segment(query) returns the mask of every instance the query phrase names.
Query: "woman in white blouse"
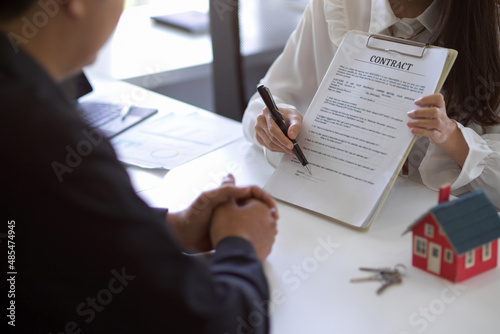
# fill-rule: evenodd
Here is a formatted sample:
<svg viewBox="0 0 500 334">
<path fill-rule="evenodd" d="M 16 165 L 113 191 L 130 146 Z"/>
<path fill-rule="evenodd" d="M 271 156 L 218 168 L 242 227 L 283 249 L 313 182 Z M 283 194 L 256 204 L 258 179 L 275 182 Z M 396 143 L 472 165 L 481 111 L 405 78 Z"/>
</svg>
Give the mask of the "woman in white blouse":
<svg viewBox="0 0 500 334">
<path fill-rule="evenodd" d="M 455 49 L 459 54 L 443 88 L 443 93 L 423 97 L 415 102 L 415 110 L 408 111 L 408 127 L 411 132 L 419 137 L 409 157 L 407 174 L 409 178 L 436 190 L 444 183 L 452 183 L 452 193 L 457 196 L 476 189 L 483 189 L 496 206 L 500 209 L 500 118 L 498 112 L 500 101 L 500 69 L 498 0 L 311 0 L 300 23 L 288 41 L 283 52 L 271 67 L 261 83 L 269 87 L 280 109 L 284 114 L 289 125 L 288 136 L 293 139 L 300 131 L 302 115 L 307 109 L 345 33 L 350 30 L 358 30 L 395 36 Z M 271 164 L 276 165 L 283 153 L 292 154 L 290 141 L 282 133 L 273 121 L 259 96 L 255 94 L 250 100 L 243 118 L 244 135 L 255 144 L 263 146 L 268 160 Z"/>
</svg>

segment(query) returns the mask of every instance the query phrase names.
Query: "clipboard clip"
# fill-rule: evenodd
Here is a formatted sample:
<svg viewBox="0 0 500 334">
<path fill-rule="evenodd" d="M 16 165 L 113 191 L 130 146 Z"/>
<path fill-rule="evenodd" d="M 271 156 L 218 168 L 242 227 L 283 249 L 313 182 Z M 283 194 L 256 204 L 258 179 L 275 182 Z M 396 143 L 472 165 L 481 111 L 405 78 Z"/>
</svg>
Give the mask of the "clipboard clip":
<svg viewBox="0 0 500 334">
<path fill-rule="evenodd" d="M 423 43 L 402 39 L 397 38 L 389 36 L 372 34 L 368 38 L 366 44 L 367 48 L 389 52 L 394 52 L 402 55 L 415 57 L 422 58 L 426 49 L 429 47 L 429 44 Z M 400 51 L 393 49 L 383 48 L 370 45 L 370 41 L 373 39 L 377 39 L 385 41 L 393 42 L 401 44 L 408 45 L 416 47 L 421 48 L 420 54 L 412 54 Z"/>
</svg>

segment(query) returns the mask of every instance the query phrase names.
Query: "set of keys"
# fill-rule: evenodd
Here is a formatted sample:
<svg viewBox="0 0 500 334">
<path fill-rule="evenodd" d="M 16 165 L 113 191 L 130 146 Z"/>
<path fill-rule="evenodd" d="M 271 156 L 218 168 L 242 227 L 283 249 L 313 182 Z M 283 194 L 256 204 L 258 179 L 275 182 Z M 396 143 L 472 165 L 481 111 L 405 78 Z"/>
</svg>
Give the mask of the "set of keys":
<svg viewBox="0 0 500 334">
<path fill-rule="evenodd" d="M 365 271 L 373 273 L 372 275 L 367 277 L 361 278 L 355 278 L 350 280 L 350 282 L 357 283 L 357 282 L 378 281 L 382 283 L 382 284 L 376 292 L 377 294 L 381 294 L 384 291 L 390 286 L 402 283 L 402 277 L 406 272 L 406 267 L 402 264 L 398 264 L 393 268 L 358 268 L 362 271 Z"/>
</svg>

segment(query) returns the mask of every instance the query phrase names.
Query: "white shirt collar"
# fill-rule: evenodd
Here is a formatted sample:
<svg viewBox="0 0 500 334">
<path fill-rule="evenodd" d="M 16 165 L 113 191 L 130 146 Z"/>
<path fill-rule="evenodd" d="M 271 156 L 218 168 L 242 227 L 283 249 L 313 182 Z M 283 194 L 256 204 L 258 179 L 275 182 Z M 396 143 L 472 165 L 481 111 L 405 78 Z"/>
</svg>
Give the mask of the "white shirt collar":
<svg viewBox="0 0 500 334">
<path fill-rule="evenodd" d="M 401 20 L 395 16 L 388 0 L 324 0 L 324 6 L 325 16 L 328 26 L 328 31 L 331 41 L 338 46 L 346 33 L 351 30 L 358 30 L 371 33 L 384 34 L 389 34 L 388 28 Z M 433 29 L 440 14 L 440 8 L 442 0 L 435 0 L 417 19 L 417 23 L 422 25 L 426 28 L 427 34 Z"/>
<path fill-rule="evenodd" d="M 432 31 L 434 28 L 439 18 L 441 11 L 442 0 L 434 0 L 432 4 L 419 16 L 417 18 L 421 23 L 428 31 Z"/>
</svg>

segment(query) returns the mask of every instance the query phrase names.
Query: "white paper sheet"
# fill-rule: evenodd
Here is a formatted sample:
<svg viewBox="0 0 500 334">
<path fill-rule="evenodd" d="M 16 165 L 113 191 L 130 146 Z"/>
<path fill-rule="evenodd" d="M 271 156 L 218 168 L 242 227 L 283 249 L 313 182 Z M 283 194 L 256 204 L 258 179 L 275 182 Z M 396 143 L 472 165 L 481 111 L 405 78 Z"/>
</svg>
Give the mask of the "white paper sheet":
<svg viewBox="0 0 500 334">
<path fill-rule="evenodd" d="M 151 122 L 141 124 L 127 131 L 113 139 L 112 143 L 118 155 L 119 160 L 127 164 L 152 169 L 171 169 L 242 137 L 241 123 L 224 117 L 206 112 L 193 112 L 188 114 L 181 114 L 169 113 Z"/>
</svg>

